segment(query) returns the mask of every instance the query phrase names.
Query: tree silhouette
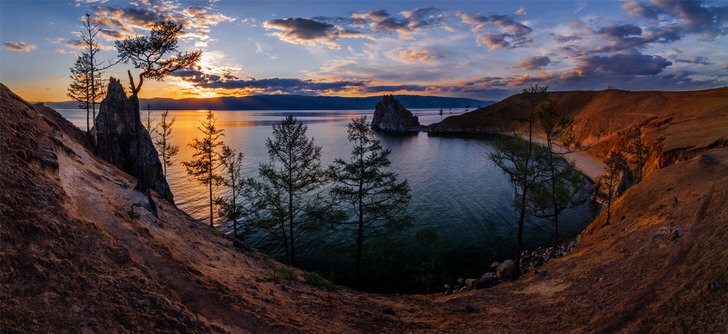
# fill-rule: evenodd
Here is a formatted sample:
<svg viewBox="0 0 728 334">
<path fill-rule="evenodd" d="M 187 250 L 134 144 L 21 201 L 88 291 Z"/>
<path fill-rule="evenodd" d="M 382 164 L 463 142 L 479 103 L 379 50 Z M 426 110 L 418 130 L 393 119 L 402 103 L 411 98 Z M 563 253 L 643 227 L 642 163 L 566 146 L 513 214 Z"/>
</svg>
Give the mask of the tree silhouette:
<svg viewBox="0 0 728 334">
<path fill-rule="evenodd" d="M 116 62 L 110 61 L 102 64 L 97 61 L 97 55 L 100 51 L 99 44 L 96 38 L 99 28 L 95 24 L 91 23 L 91 15 L 87 12 L 82 20 L 83 30 L 81 33 L 81 37 L 83 44 L 83 51 L 77 58 L 71 70 L 71 77 L 72 81 L 68 89 L 68 96 L 76 101 L 80 102 L 80 107 L 87 110 L 87 131 L 90 131 L 90 123 L 89 119 L 93 120 L 95 128 L 96 112 L 95 105 L 105 95 L 104 80 L 102 79 L 103 71 L 116 64 Z M 97 144 L 97 137 L 94 132 L 94 144 Z"/>
<path fill-rule="evenodd" d="M 580 204 L 577 195 L 584 185 L 584 179 L 581 174 L 577 172 L 573 164 L 567 164 L 561 159 L 552 154 L 548 154 L 544 166 L 546 173 L 545 178 L 528 196 L 534 210 L 534 215 L 541 218 L 550 218 L 553 225 L 553 239 L 552 258 L 557 255 L 559 216 L 562 211 Z M 536 115 L 546 136 L 546 147 L 550 153 L 554 151 L 553 145 L 556 140 L 561 139 L 561 145 L 567 148 L 574 139 L 569 130 L 572 126 L 573 120 L 560 114 L 555 101 L 548 101 L 541 105 L 541 109 Z"/>
<path fill-rule="evenodd" d="M 221 160 L 223 168 L 223 179 L 222 183 L 231 189 L 231 196 L 228 198 L 218 197 L 215 202 L 218 206 L 218 213 L 228 221 L 232 221 L 234 229 L 234 237 L 238 239 L 238 220 L 244 217 L 244 206 L 238 201 L 246 195 L 242 192 L 247 188 L 247 182 L 242 176 L 242 166 L 244 155 L 242 152 L 238 152 L 223 144 L 222 149 Z"/>
<path fill-rule="evenodd" d="M 384 170 L 391 165 L 389 158 L 391 151 L 383 148 L 375 138 L 373 130 L 367 125 L 366 118 L 362 117 L 351 121 L 348 126 L 348 140 L 354 145 L 351 154 L 351 160 L 336 159 L 328 172 L 335 184 L 330 191 L 334 200 L 346 204 L 349 212 L 353 213 L 354 220 L 337 223 L 343 225 L 350 225 L 355 227 L 354 233 L 356 242 L 355 282 L 359 286 L 361 275 L 362 252 L 366 238 L 375 237 L 379 233 L 398 230 L 410 225 L 411 218 L 406 211 L 411 197 L 409 185 L 407 181 L 398 182 L 396 173 Z"/>
<path fill-rule="evenodd" d="M 611 205 L 613 197 L 613 193 L 615 189 L 614 181 L 619 177 L 618 174 L 623 172 L 624 169 L 627 168 L 627 162 L 624 156 L 621 152 L 617 151 L 611 151 L 608 157 L 604 161 L 608 168 L 607 180 L 604 186 L 606 186 L 608 191 L 607 212 L 607 216 L 605 225 L 609 224 L 611 213 Z"/>
<path fill-rule="evenodd" d="M 315 145 L 314 139 L 307 138 L 307 126 L 289 115 L 282 121 L 273 125 L 273 137 L 266 140 L 266 145 L 271 162 L 260 164 L 259 171 L 262 180 L 251 183 L 255 189 L 258 206 L 268 212 L 268 215 L 258 221 L 257 226 L 270 231 L 280 227 L 286 250 L 288 263 L 292 265 L 296 263 L 295 241 L 296 233 L 300 228 L 307 229 L 315 227 L 315 223 L 311 221 L 311 213 L 318 211 L 321 207 L 321 198 L 313 193 L 325 183 L 325 176 L 320 163 L 321 147 Z M 286 230 L 284 223 L 288 225 Z"/>
<path fill-rule="evenodd" d="M 188 174 L 201 184 L 208 186 L 209 192 L 210 226 L 214 228 L 213 197 L 213 187 L 222 184 L 224 179 L 217 171 L 222 166 L 221 155 L 216 149 L 223 144 L 220 140 L 220 136 L 224 136 L 223 130 L 217 128 L 215 122 L 216 120 L 212 111 L 208 110 L 206 118 L 198 128 L 202 133 L 202 139 L 195 138 L 189 146 L 194 149 L 192 160 L 183 162 Z"/>
<path fill-rule="evenodd" d="M 543 177 L 547 172 L 543 167 L 551 154 L 545 147 L 538 145 L 532 147 L 529 142 L 519 137 L 513 137 L 496 142 L 496 150 L 489 157 L 508 177 L 514 188 L 514 206 L 519 209 L 519 215 L 515 261 L 516 268 L 515 273 L 517 278 L 520 274 L 520 261 L 522 245 L 522 239 L 525 216 L 531 203 L 528 196 L 531 191 L 539 187 Z"/>
<path fill-rule="evenodd" d="M 167 167 L 172 165 L 172 158 L 179 153 L 179 146 L 173 145 L 171 144 L 172 132 L 172 127 L 175 121 L 175 117 L 168 121 L 169 111 L 166 110 L 161 113 L 162 119 L 158 125 L 159 131 L 155 144 L 160 154 L 165 180 L 167 177 Z"/>
<path fill-rule="evenodd" d="M 627 152 L 633 155 L 631 161 L 636 167 L 638 171 L 638 182 L 642 180 L 642 170 L 646 163 L 649 156 L 650 149 L 644 142 L 642 139 L 642 132 L 638 127 L 628 133 L 628 136 L 632 139 L 627 148 Z"/>
</svg>

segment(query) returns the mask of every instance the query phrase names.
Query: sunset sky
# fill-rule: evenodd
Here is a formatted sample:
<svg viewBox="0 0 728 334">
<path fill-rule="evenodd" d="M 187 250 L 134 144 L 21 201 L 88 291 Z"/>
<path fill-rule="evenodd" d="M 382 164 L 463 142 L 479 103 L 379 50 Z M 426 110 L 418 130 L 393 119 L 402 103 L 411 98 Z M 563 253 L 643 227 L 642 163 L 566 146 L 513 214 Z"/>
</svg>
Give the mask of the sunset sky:
<svg viewBox="0 0 728 334">
<path fill-rule="evenodd" d="M 626 1 L 397 1 L 186 1 L 164 0 L 109 1 L 99 0 L 33 1 L 0 0 L 0 81 L 29 101 L 65 101 L 70 68 L 76 56 L 82 16 L 88 11 L 101 29 L 102 60 L 116 57 L 113 40 L 147 32 L 155 21 L 166 19 L 183 23 L 186 34 L 182 39 L 181 50 L 204 50 L 200 66 L 184 70 L 160 83 L 146 82 L 140 96 L 170 98 L 285 94 L 359 96 L 391 93 L 469 97 L 493 101 L 517 92 L 527 83 L 549 84 L 551 90 L 600 90 L 610 87 L 633 90 L 684 90 L 728 86 L 728 2 L 714 2 L 653 0 L 648 2 Z M 126 80 L 126 71 L 131 65 L 120 63 L 106 73 Z"/>
</svg>

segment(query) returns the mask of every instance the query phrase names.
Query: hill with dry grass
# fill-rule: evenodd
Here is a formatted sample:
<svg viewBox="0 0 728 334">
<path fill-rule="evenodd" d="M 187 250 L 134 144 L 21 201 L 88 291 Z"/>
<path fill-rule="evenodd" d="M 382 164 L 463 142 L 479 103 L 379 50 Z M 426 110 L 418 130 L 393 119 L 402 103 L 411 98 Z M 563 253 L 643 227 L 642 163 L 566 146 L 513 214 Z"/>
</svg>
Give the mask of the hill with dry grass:
<svg viewBox="0 0 728 334">
<path fill-rule="evenodd" d="M 678 109 L 663 101 L 686 100 L 678 93 L 654 93 L 645 106 L 662 103 L 659 114 L 619 117 L 603 110 L 622 113 L 622 107 L 582 110 L 577 105 L 610 105 L 608 94 L 634 94 L 625 92 L 555 93 L 573 97 L 558 100 L 564 108 L 569 104 L 583 131 L 579 138 L 595 155 L 618 132 L 638 123 L 668 150 L 683 150 L 685 158 L 655 171 L 616 200 L 611 224 L 607 225 L 600 216 L 583 233 L 574 252 L 549 263 L 519 280 L 489 288 L 449 295 L 391 295 L 371 294 L 326 284 L 297 269 L 287 267 L 195 220 L 158 196 L 159 218 L 148 210 L 144 196 L 133 190 L 135 179 L 94 155 L 84 134 L 51 109 L 26 103 L 0 84 L 0 332 L 89 332 L 377 333 L 590 332 L 720 332 L 728 328 L 728 208 L 728 148 L 710 148 L 726 138 L 726 88 L 694 93 L 691 110 Z M 495 126 L 496 111 L 514 113 L 498 126 L 519 126 L 516 108 L 502 104 L 494 109 L 482 109 L 459 118 L 448 118 L 441 126 L 473 123 L 475 132 Z"/>
</svg>

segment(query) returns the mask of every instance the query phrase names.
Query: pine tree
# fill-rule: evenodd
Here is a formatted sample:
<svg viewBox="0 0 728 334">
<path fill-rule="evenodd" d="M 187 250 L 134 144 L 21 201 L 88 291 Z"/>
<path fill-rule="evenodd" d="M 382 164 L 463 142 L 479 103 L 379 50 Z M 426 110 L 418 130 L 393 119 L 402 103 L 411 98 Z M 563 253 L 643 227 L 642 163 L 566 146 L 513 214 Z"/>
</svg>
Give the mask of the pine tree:
<svg viewBox="0 0 728 334">
<path fill-rule="evenodd" d="M 555 257 L 558 243 L 558 237 L 559 215 L 565 210 L 581 203 L 576 196 L 584 185 L 584 178 L 575 168 L 574 164 L 567 164 L 561 159 L 552 154 L 548 154 L 544 166 L 546 173 L 545 178 L 528 196 L 534 210 L 534 215 L 541 218 L 550 218 L 553 225 L 553 241 L 552 256 Z M 562 116 L 558 110 L 556 103 L 551 100 L 541 106 L 541 110 L 537 113 L 537 117 L 546 136 L 546 147 L 549 152 L 554 152 L 553 146 L 555 141 L 565 134 L 567 138 L 561 142 L 563 146 L 568 147 L 573 138 L 568 130 L 572 128 L 573 120 L 567 117 Z"/>
<path fill-rule="evenodd" d="M 646 163 L 649 156 L 650 149 L 644 142 L 642 139 L 642 131 L 638 128 L 633 129 L 635 130 L 630 131 L 629 136 L 632 139 L 626 151 L 634 156 L 630 161 L 635 165 L 638 172 L 638 182 L 642 180 L 642 171 Z"/>
<path fill-rule="evenodd" d="M 278 124 L 273 124 L 273 137 L 266 140 L 270 162 L 260 165 L 259 170 L 261 180 L 253 182 L 257 206 L 265 210 L 269 214 L 258 220 L 257 226 L 271 232 L 275 229 L 280 229 L 286 249 L 287 262 L 293 266 L 296 262 L 296 234 L 299 229 L 306 229 L 313 228 L 315 224 L 311 219 L 311 212 L 320 211 L 322 198 L 314 193 L 325 183 L 325 176 L 320 163 L 321 147 L 316 146 L 313 138 L 309 139 L 306 134 L 307 126 L 299 122 L 290 115 Z"/>
<path fill-rule="evenodd" d="M 520 274 L 520 261 L 522 246 L 522 239 L 525 217 L 526 213 L 529 211 L 529 193 L 541 186 L 539 183 L 546 172 L 543 167 L 551 153 L 545 147 L 538 145 L 533 146 L 527 141 L 519 137 L 513 137 L 496 142 L 496 150 L 489 155 L 490 159 L 507 175 L 514 188 L 514 205 L 519 211 L 519 215 L 515 261 L 516 268 L 515 273 L 517 278 Z"/>
<path fill-rule="evenodd" d="M 93 122 L 95 128 L 96 111 L 95 107 L 97 102 L 102 99 L 105 94 L 104 80 L 102 79 L 103 71 L 117 63 L 108 60 L 105 64 L 98 63 L 97 55 L 100 51 L 99 44 L 96 39 L 99 29 L 96 25 L 92 24 L 90 14 L 86 13 L 82 21 L 84 29 L 81 34 L 82 41 L 84 46 L 82 53 L 78 56 L 71 70 L 71 76 L 72 82 L 68 89 L 68 96 L 74 100 L 79 102 L 80 108 L 86 109 L 87 113 L 87 133 L 90 129 L 90 118 Z M 94 143 L 96 144 L 96 135 L 94 132 Z"/>
<path fill-rule="evenodd" d="M 172 132 L 172 127 L 175 121 L 175 117 L 168 121 L 169 111 L 165 110 L 161 115 L 162 119 L 158 125 L 159 129 L 157 138 L 155 144 L 160 154 L 165 180 L 167 177 L 167 167 L 172 165 L 172 158 L 179 153 L 179 146 L 173 145 L 171 144 Z"/>
<path fill-rule="evenodd" d="M 624 156 L 621 152 L 617 151 L 612 151 L 604 162 L 608 166 L 607 181 L 603 185 L 607 187 L 608 194 L 607 209 L 607 214 L 605 226 L 609 224 L 611 213 L 611 205 L 613 197 L 613 193 L 615 189 L 614 181 L 618 179 L 623 170 L 627 168 L 627 164 L 626 160 Z"/>
<path fill-rule="evenodd" d="M 242 176 L 242 166 L 244 155 L 242 152 L 238 152 L 223 144 L 222 149 L 221 159 L 224 172 L 223 179 L 223 184 L 231 190 L 231 196 L 227 198 L 219 197 L 215 201 L 218 206 L 218 211 L 219 215 L 229 221 L 233 222 L 233 234 L 235 238 L 239 238 L 238 229 L 238 221 L 244 217 L 244 208 L 239 200 L 245 196 L 244 192 L 247 188 L 246 180 Z"/>
<path fill-rule="evenodd" d="M 145 122 L 145 126 L 149 134 L 153 141 L 155 141 L 158 133 L 158 123 L 157 125 L 151 115 L 151 105 L 147 103 L 147 117 Z"/>
<path fill-rule="evenodd" d="M 353 226 L 356 243 L 355 268 L 355 281 L 357 285 L 361 283 L 362 252 L 366 239 L 383 233 L 401 229 L 410 225 L 412 219 L 407 213 L 407 207 L 411 197 L 409 185 L 407 181 L 398 182 L 396 173 L 384 170 L 391 165 L 389 158 L 391 151 L 382 147 L 369 126 L 367 126 L 366 117 L 354 119 L 348 126 L 348 139 L 353 145 L 350 160 L 336 159 L 328 172 L 335 184 L 330 191 L 334 200 L 346 204 L 347 211 L 353 214 L 353 220 L 337 224 Z"/>
<path fill-rule="evenodd" d="M 217 171 L 222 164 L 221 156 L 216 149 L 223 144 L 220 139 L 224 134 L 222 129 L 217 128 L 215 122 L 216 120 L 212 111 L 208 111 L 206 118 L 198 128 L 202 133 L 202 139 L 195 138 L 189 146 L 194 149 L 192 160 L 183 162 L 188 174 L 201 184 L 208 186 L 209 192 L 210 218 L 210 226 L 214 228 L 213 197 L 213 187 L 220 185 L 223 181 L 223 177 Z"/>
</svg>

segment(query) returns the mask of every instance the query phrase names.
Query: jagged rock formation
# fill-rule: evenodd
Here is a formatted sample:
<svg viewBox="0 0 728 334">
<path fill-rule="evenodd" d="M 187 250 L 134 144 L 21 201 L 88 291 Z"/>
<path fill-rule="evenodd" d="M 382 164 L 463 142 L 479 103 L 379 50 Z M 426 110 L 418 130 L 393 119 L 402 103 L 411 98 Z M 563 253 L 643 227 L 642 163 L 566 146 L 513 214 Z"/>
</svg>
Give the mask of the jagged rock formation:
<svg viewBox="0 0 728 334">
<path fill-rule="evenodd" d="M 417 116 L 414 116 L 410 111 L 405 108 L 391 95 L 384 95 L 382 101 L 377 103 L 371 126 L 376 131 L 405 132 L 413 132 L 425 129 L 419 122 Z"/>
<path fill-rule="evenodd" d="M 148 186 L 173 204 L 173 196 L 169 186 L 163 174 L 163 169 L 156 149 L 148 132 L 142 125 L 138 115 L 138 101 L 136 96 L 127 97 L 119 80 L 111 78 L 109 84 L 106 98 L 101 102 L 99 112 L 96 119 L 96 127 L 91 130 L 96 133 L 98 140 L 96 147 L 96 154 L 115 165 L 124 171 L 138 178 L 146 177 Z M 141 152 L 137 152 L 139 145 Z M 140 133 L 136 134 L 139 128 Z"/>
</svg>

